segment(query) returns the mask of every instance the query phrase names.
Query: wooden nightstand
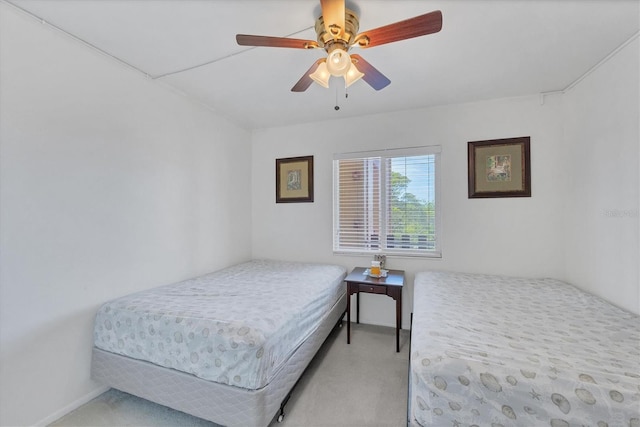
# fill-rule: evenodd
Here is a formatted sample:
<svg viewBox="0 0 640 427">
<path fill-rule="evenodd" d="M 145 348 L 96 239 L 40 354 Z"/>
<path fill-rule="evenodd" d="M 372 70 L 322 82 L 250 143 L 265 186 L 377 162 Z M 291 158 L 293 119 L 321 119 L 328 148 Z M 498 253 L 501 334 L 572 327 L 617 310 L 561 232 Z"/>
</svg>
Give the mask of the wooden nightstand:
<svg viewBox="0 0 640 427">
<path fill-rule="evenodd" d="M 344 279 L 347 285 L 347 341 L 350 345 L 351 295 L 356 294 L 356 305 L 357 323 L 359 323 L 359 294 L 362 292 L 376 294 L 386 295 L 392 298 L 396 301 L 396 351 L 399 352 L 399 333 L 401 328 L 402 310 L 402 290 L 404 283 L 404 271 L 400 270 L 388 270 L 387 277 L 374 278 L 364 274 L 367 268 L 357 267 Z"/>
</svg>

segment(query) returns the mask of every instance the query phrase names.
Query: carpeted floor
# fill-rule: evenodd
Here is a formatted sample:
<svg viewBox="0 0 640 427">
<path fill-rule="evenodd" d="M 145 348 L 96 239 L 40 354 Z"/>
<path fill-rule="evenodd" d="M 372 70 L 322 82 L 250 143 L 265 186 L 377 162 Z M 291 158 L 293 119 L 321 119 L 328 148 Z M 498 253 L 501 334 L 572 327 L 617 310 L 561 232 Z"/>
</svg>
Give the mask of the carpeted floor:
<svg viewBox="0 0 640 427">
<path fill-rule="evenodd" d="M 293 427 L 350 426 L 406 426 L 408 353 L 409 349 L 408 331 L 402 331 L 400 339 L 401 352 L 395 353 L 395 329 L 370 325 L 352 324 L 350 346 L 346 342 L 346 322 L 343 327 L 334 330 L 302 376 L 285 408 L 285 417 L 282 423 L 272 422 L 270 426 Z M 206 426 L 211 427 L 215 424 L 191 416 L 112 389 L 50 425 L 55 427 L 70 426 Z"/>
</svg>

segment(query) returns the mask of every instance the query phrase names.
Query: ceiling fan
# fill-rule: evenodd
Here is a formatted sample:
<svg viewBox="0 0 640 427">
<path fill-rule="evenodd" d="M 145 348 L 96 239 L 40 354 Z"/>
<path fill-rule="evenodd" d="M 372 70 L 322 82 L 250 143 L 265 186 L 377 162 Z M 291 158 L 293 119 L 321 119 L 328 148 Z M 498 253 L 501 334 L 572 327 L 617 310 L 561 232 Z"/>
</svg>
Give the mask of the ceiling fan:
<svg viewBox="0 0 640 427">
<path fill-rule="evenodd" d="M 239 45 L 307 49 L 324 49 L 327 53 L 327 57 L 318 59 L 292 88 L 292 92 L 304 92 L 314 81 L 328 89 L 330 76 L 344 77 L 346 88 L 361 78 L 376 90 L 380 90 L 390 84 L 390 80 L 359 55 L 347 53 L 354 46 L 367 48 L 439 32 L 442 27 L 442 14 L 439 10 L 367 31 L 359 33 L 359 19 L 355 12 L 345 7 L 345 0 L 320 0 L 322 15 L 316 20 L 315 27 L 318 41 L 291 38 L 238 34 L 235 39 Z"/>
</svg>

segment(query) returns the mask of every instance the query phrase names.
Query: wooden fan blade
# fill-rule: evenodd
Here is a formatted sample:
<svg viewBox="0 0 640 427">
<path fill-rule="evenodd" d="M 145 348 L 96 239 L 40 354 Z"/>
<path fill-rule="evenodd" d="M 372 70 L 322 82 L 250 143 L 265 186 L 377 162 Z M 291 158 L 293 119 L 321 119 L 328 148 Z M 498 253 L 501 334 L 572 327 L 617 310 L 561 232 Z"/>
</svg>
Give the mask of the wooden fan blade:
<svg viewBox="0 0 640 427">
<path fill-rule="evenodd" d="M 354 63 L 358 70 L 365 75 L 361 78 L 364 80 L 373 88 L 377 91 L 382 89 L 387 86 L 392 82 L 374 67 L 366 61 L 359 55 L 355 54 L 352 54 L 351 57 Z"/>
<path fill-rule="evenodd" d="M 236 34 L 236 40 L 239 45 L 248 46 L 280 47 L 285 48 L 290 48 L 307 49 L 318 48 L 319 46 L 317 42 L 312 40 L 297 39 L 280 37 L 262 36 L 254 35 Z"/>
<path fill-rule="evenodd" d="M 345 0 L 321 0 L 322 15 L 326 31 L 333 36 L 334 39 L 342 37 L 344 35 L 345 27 Z"/>
<path fill-rule="evenodd" d="M 318 67 L 322 63 L 327 59 L 321 58 L 316 61 L 305 73 L 299 81 L 292 87 L 291 92 L 302 92 L 306 91 L 313 82 L 313 80 L 310 76 Z"/>
<path fill-rule="evenodd" d="M 437 10 L 429 13 L 374 29 L 366 31 L 357 35 L 356 41 L 360 47 L 365 48 L 372 47 L 392 42 L 408 39 L 438 32 L 442 29 L 442 15 L 441 11 Z"/>
</svg>

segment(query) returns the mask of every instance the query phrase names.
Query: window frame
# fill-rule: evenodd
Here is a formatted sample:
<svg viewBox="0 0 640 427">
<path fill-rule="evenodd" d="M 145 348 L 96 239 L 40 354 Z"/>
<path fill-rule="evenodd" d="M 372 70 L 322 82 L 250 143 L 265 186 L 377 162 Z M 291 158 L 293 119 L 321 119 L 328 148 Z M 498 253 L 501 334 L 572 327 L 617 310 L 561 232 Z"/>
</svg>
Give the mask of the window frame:
<svg viewBox="0 0 640 427">
<path fill-rule="evenodd" d="M 332 186 L 333 196 L 333 214 L 332 241 L 334 254 L 345 255 L 366 255 L 379 254 L 394 257 L 442 258 L 441 242 L 442 234 L 440 180 L 441 182 L 441 145 L 425 146 L 365 151 L 333 154 L 333 182 Z M 387 214 L 387 167 L 380 167 L 379 185 L 380 189 L 380 201 L 381 219 L 378 249 L 368 248 L 345 249 L 340 247 L 339 234 L 339 219 L 340 215 L 339 200 L 339 160 L 369 159 L 380 158 L 380 164 L 385 165 L 388 158 L 420 156 L 433 155 L 435 168 L 434 177 L 435 211 L 435 248 L 426 250 L 401 248 L 391 248 L 387 247 L 386 229 L 388 221 Z"/>
</svg>

